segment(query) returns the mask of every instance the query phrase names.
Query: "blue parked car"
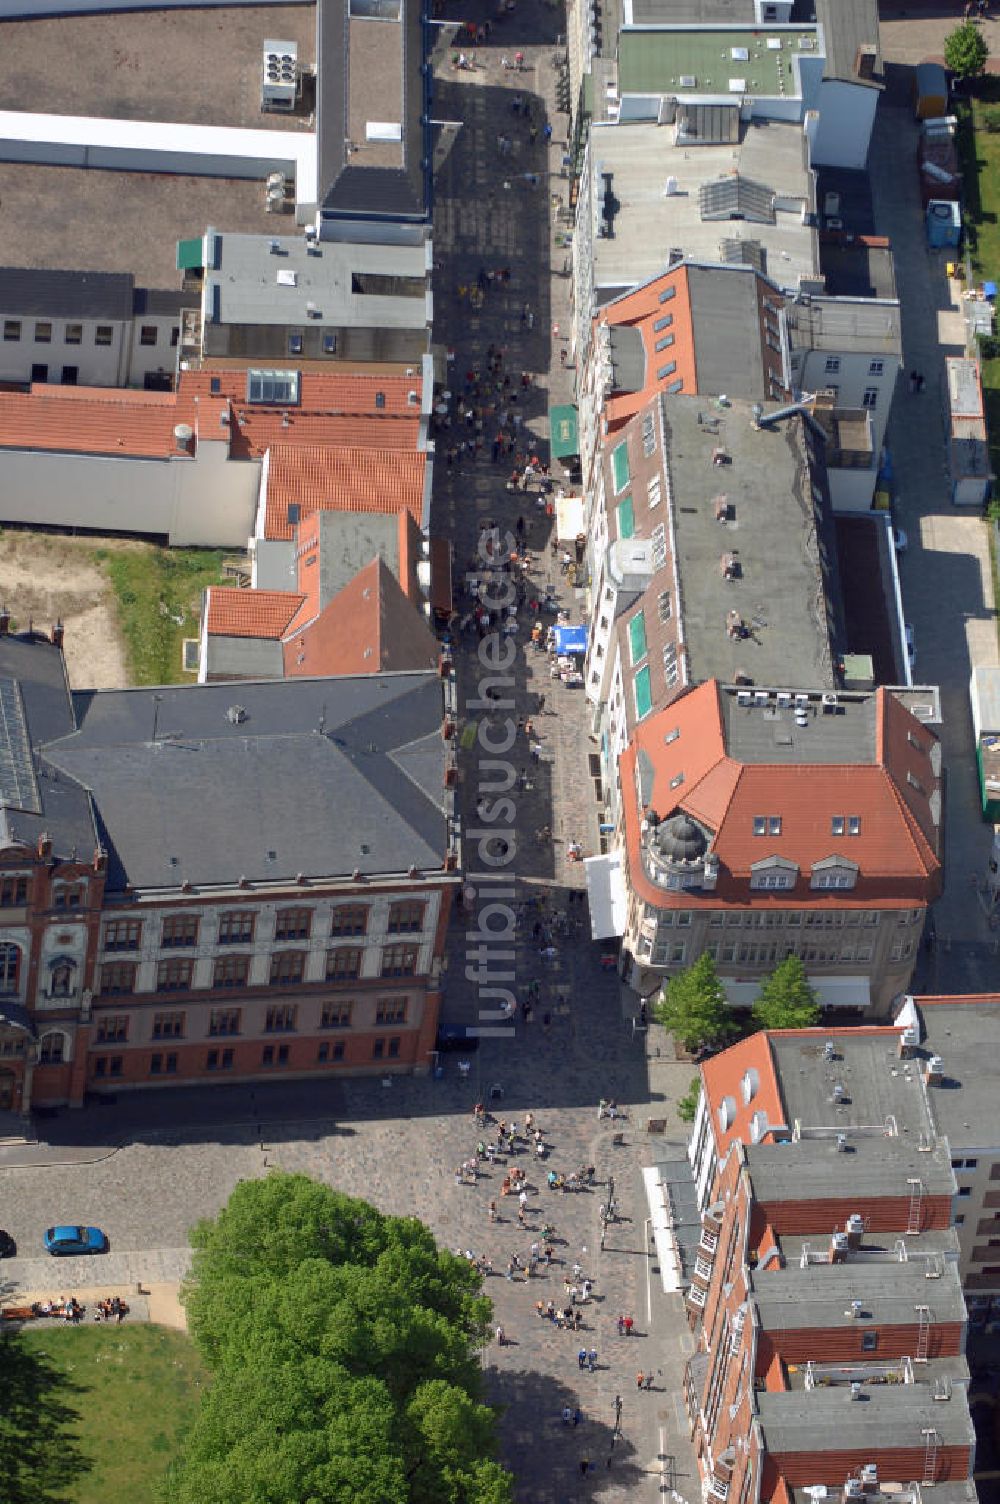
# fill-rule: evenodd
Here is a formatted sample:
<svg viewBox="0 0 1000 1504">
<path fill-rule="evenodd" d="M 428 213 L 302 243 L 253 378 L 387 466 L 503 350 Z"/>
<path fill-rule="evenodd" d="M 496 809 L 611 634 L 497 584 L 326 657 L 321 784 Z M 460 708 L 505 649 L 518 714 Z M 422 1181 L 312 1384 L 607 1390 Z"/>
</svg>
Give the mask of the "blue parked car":
<svg viewBox="0 0 1000 1504">
<path fill-rule="evenodd" d="M 103 1231 L 95 1227 L 71 1225 L 48 1228 L 44 1236 L 45 1249 L 52 1255 L 89 1254 L 106 1252 L 108 1239 Z"/>
</svg>

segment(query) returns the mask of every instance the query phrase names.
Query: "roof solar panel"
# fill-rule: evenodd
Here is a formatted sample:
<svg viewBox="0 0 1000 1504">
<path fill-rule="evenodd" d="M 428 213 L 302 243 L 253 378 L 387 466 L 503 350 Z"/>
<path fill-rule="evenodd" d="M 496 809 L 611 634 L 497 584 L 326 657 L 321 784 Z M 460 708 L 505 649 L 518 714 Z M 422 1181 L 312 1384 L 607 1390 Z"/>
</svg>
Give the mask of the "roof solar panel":
<svg viewBox="0 0 1000 1504">
<path fill-rule="evenodd" d="M 16 680 L 0 676 L 0 801 L 4 806 L 42 814 L 40 797 L 34 771 L 30 746 L 20 689 Z"/>
</svg>

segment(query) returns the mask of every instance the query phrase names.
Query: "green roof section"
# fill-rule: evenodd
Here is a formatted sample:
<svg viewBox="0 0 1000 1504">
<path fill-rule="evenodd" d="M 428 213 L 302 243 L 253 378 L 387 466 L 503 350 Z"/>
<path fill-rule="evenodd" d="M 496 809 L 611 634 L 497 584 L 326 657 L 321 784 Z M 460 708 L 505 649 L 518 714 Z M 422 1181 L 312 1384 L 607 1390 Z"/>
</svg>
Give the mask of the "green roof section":
<svg viewBox="0 0 1000 1504">
<path fill-rule="evenodd" d="M 647 643 L 644 613 L 641 609 L 629 622 L 630 651 L 632 664 L 638 664 L 647 654 Z"/>
<path fill-rule="evenodd" d="M 562 405 L 549 408 L 551 457 L 558 459 L 579 455 L 578 408 L 573 405 Z"/>
<path fill-rule="evenodd" d="M 178 270 L 184 270 L 203 269 L 205 262 L 203 237 L 198 237 L 177 241 L 176 266 Z"/>
<path fill-rule="evenodd" d="M 781 96 L 798 97 L 798 87 L 792 62 L 794 56 L 817 57 L 819 52 L 815 26 L 793 27 L 704 28 L 623 29 L 619 36 L 618 73 L 620 94 L 721 95 Z M 746 86 L 731 90 L 730 82 L 740 80 Z"/>
<path fill-rule="evenodd" d="M 627 441 L 624 440 L 617 445 L 612 454 L 612 468 L 615 493 L 617 494 L 624 490 L 629 483 L 630 473 L 628 455 Z"/>
<path fill-rule="evenodd" d="M 634 690 L 637 716 L 640 720 L 650 713 L 652 706 L 651 677 L 650 670 L 647 665 L 634 675 Z"/>
</svg>

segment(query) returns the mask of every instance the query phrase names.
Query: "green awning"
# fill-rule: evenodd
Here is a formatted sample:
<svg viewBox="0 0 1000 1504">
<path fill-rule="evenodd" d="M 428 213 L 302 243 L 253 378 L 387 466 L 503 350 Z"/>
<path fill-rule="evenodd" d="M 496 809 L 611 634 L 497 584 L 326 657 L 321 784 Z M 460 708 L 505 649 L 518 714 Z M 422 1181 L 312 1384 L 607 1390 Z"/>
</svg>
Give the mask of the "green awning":
<svg viewBox="0 0 1000 1504">
<path fill-rule="evenodd" d="M 551 453 L 553 458 L 561 459 L 579 454 L 578 411 L 576 405 L 562 405 L 550 408 Z"/>
<path fill-rule="evenodd" d="M 198 237 L 177 241 L 176 266 L 178 270 L 185 270 L 200 269 L 204 267 L 204 246 L 203 237 Z"/>
</svg>

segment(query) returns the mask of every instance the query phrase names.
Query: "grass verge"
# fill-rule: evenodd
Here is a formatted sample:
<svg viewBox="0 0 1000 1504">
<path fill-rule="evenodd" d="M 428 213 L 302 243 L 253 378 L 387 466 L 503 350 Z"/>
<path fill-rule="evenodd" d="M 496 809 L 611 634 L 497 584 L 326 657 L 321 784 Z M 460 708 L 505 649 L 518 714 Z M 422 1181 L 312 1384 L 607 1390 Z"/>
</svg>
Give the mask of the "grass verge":
<svg viewBox="0 0 1000 1504">
<path fill-rule="evenodd" d="M 221 550 L 172 549 L 150 545 L 123 551 L 99 548 L 95 553 L 113 586 L 119 622 L 129 660 L 131 683 L 141 685 L 192 682 L 182 667 L 182 639 L 197 635 L 203 589 L 221 581 Z"/>
<path fill-rule="evenodd" d="M 111 1504 L 115 1500 L 134 1504 L 156 1504 L 157 1485 L 195 1417 L 207 1376 L 191 1340 L 183 1333 L 151 1325 L 100 1326 L 48 1326 L 24 1330 L 17 1340 L 28 1359 L 38 1358 L 64 1388 L 63 1401 L 76 1416 L 66 1426 L 74 1435 L 84 1464 L 68 1482 L 64 1495 L 67 1504 Z M 60 1446 L 59 1435 L 51 1436 L 51 1446 Z"/>
</svg>

